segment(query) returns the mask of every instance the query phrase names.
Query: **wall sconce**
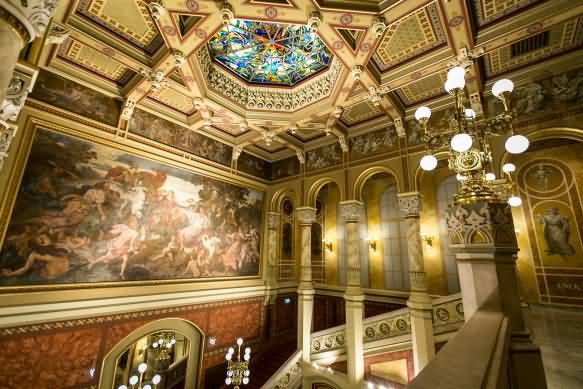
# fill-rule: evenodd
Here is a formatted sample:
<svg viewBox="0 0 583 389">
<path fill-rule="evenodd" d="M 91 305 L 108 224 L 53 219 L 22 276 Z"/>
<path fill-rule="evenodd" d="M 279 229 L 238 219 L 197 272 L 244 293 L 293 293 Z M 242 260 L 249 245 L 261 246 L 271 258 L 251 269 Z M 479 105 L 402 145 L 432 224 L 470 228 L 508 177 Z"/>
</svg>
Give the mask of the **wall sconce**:
<svg viewBox="0 0 583 389">
<path fill-rule="evenodd" d="M 333 249 L 332 241 L 324 239 L 323 241 L 322 241 L 326 250 L 331 252 Z"/>
<path fill-rule="evenodd" d="M 376 240 L 369 238 L 368 237 L 367 242 L 370 250 L 373 250 L 371 251 L 376 252 L 377 245 Z"/>
<path fill-rule="evenodd" d="M 432 248 L 433 246 L 433 242 L 434 238 L 433 234 L 421 232 L 420 235 L 427 248 Z"/>
</svg>

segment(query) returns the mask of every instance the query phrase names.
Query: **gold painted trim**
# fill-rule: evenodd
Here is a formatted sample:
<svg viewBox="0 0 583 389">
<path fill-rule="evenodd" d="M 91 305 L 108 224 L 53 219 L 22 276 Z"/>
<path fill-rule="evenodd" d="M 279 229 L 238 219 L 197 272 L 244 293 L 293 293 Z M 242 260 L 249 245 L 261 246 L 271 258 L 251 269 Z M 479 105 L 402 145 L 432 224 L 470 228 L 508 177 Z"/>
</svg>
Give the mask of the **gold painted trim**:
<svg viewBox="0 0 583 389">
<path fill-rule="evenodd" d="M 14 30 L 14 31 L 23 41 L 21 46 L 23 47 L 25 44 L 31 41 L 33 37 L 29 31 L 23 23 L 11 13 L 7 10 L 4 7 L 0 6 L 0 20 L 4 20 L 10 28 Z"/>
</svg>

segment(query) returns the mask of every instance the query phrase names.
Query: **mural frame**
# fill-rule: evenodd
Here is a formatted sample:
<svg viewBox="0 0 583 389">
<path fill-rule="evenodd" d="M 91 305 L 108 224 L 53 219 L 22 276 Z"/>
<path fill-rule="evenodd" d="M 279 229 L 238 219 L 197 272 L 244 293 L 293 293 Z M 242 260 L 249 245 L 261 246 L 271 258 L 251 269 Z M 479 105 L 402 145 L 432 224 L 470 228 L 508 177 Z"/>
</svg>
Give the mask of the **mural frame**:
<svg viewBox="0 0 583 389">
<path fill-rule="evenodd" d="M 15 159 L 8 162 L 5 166 L 9 172 L 6 178 L 6 191 L 0 193 L 0 248 L 3 246 L 34 141 L 36 135 L 39 129 L 71 137 L 75 139 L 106 147 L 170 167 L 237 186 L 241 186 L 261 192 L 263 196 L 260 235 L 260 253 L 257 275 L 198 278 L 181 278 L 162 280 L 117 281 L 68 283 L 48 285 L 26 285 L 4 286 L 0 287 L 0 295 L 25 292 L 58 291 L 71 291 L 92 289 L 139 288 L 144 286 L 198 285 L 197 289 L 219 281 L 228 283 L 224 287 L 229 288 L 249 285 L 249 282 L 260 281 L 263 277 L 263 265 L 266 246 L 265 231 L 265 217 L 269 204 L 265 186 L 260 183 L 229 173 L 224 172 L 211 166 L 204 166 L 186 155 L 178 156 L 169 152 L 128 139 L 121 133 L 113 134 L 109 132 L 105 133 L 94 128 L 71 120 L 72 119 L 55 118 L 49 113 L 41 112 L 37 115 L 25 109 L 19 119 L 18 126 L 20 130 L 13 143 Z M 78 128 L 73 130 L 73 125 Z"/>
</svg>

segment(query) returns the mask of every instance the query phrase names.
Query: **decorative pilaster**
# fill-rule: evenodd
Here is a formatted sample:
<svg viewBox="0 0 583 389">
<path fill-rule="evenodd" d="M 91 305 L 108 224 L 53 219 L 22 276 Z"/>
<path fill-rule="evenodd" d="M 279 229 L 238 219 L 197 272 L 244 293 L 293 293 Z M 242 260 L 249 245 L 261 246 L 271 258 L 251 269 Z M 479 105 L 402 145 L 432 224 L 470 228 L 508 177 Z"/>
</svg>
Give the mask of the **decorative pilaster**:
<svg viewBox="0 0 583 389">
<path fill-rule="evenodd" d="M 26 44 L 34 39 L 43 35 L 48 25 L 50 19 L 57 5 L 57 0 L 0 0 L 0 61 L 2 64 L 0 71 L 0 102 L 5 101 L 7 89 L 13 77 L 13 72 L 20 52 Z"/>
<path fill-rule="evenodd" d="M 267 254 L 268 258 L 267 263 L 267 275 L 266 279 L 267 283 L 270 287 L 275 287 L 277 283 L 278 260 L 277 257 L 277 241 L 281 215 L 277 212 L 271 211 L 267 213 L 268 239 L 268 243 Z"/>
<path fill-rule="evenodd" d="M 298 332 L 297 337 L 298 348 L 302 350 L 302 359 L 305 363 L 310 361 L 311 345 L 311 336 L 314 296 L 315 292 L 313 288 L 311 264 L 311 227 L 316 219 L 316 209 L 311 207 L 301 207 L 296 209 L 296 216 L 301 228 L 301 241 L 300 280 L 297 292 L 298 294 L 298 317 L 297 328 Z"/>
<path fill-rule="evenodd" d="M 516 272 L 516 254 L 518 250 L 510 206 L 506 202 L 484 201 L 477 201 L 469 204 L 460 204 L 450 207 L 447 216 L 449 247 L 456 256 L 465 318 L 467 322 L 473 315 L 487 300 L 499 309 L 510 321 L 511 339 L 509 367 L 511 386 L 516 388 L 547 389 L 540 350 L 532 341 L 525 327 L 521 309 Z"/>
<path fill-rule="evenodd" d="M 17 128 L 16 121 L 19 114 L 25 102 L 26 98 L 32 87 L 37 70 L 18 63 L 10 82 L 4 98 L 0 106 L 0 170 L 2 168 L 4 161 L 8 155 L 9 148 L 16 133 Z"/>
<path fill-rule="evenodd" d="M 407 304 L 410 310 L 414 366 L 415 376 L 423 369 L 435 355 L 435 350 L 433 328 L 433 313 L 432 300 L 427 291 L 426 275 L 424 269 L 424 263 L 420 230 L 420 213 L 422 205 L 422 195 L 416 192 L 398 194 L 399 208 L 406 225 L 407 250 L 409 261 L 409 272 L 411 291 Z"/>
<path fill-rule="evenodd" d="M 121 118 L 124 120 L 129 121 L 131 118 L 133 114 L 135 107 L 135 101 L 131 99 L 126 99 L 122 108 Z"/>
<path fill-rule="evenodd" d="M 363 216 L 364 206 L 362 202 L 354 200 L 349 201 L 340 202 L 339 207 L 340 214 L 345 223 L 346 232 L 347 260 L 347 288 L 344 296 L 345 302 L 346 326 L 345 340 L 347 355 L 347 373 L 349 381 L 353 384 L 357 384 L 363 381 L 364 374 L 363 338 L 362 327 L 363 329 L 364 297 L 361 287 L 361 267 L 359 233 L 359 224 Z"/>
</svg>

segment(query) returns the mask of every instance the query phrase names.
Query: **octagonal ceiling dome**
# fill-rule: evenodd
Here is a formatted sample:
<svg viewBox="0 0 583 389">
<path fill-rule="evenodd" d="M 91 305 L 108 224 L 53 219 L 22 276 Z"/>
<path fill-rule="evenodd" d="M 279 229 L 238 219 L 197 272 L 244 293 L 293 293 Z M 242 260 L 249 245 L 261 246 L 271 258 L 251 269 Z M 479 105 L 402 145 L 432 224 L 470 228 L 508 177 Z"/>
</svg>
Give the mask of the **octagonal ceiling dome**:
<svg viewBox="0 0 583 389">
<path fill-rule="evenodd" d="M 208 42 L 209 53 L 213 60 L 222 65 L 241 78 L 249 83 L 263 85 L 294 86 L 315 74 L 329 67 L 332 59 L 332 54 L 323 42 L 304 25 L 279 24 L 241 20 L 235 20 L 230 24 L 223 26 Z"/>
</svg>

